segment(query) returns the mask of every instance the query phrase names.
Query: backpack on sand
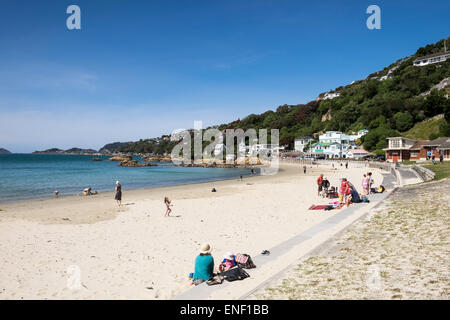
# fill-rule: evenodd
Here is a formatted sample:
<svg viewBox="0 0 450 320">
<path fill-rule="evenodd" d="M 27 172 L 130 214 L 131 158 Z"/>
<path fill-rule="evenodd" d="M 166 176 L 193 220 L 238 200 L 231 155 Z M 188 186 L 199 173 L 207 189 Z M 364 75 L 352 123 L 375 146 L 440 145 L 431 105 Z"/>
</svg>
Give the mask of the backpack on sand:
<svg viewBox="0 0 450 320">
<path fill-rule="evenodd" d="M 247 272 L 240 267 L 239 266 L 226 271 L 221 273 L 220 276 L 224 279 L 230 282 L 238 280 L 242 280 L 250 276 Z"/>
</svg>

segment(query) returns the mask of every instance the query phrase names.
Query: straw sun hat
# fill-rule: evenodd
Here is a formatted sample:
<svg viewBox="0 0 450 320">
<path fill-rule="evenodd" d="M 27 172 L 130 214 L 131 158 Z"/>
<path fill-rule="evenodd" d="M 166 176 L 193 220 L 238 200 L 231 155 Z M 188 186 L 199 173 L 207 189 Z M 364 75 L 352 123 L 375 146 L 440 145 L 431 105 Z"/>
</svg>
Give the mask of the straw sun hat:
<svg viewBox="0 0 450 320">
<path fill-rule="evenodd" d="M 200 253 L 205 254 L 206 254 L 210 253 L 212 249 L 210 245 L 206 243 L 201 245 Z"/>
</svg>

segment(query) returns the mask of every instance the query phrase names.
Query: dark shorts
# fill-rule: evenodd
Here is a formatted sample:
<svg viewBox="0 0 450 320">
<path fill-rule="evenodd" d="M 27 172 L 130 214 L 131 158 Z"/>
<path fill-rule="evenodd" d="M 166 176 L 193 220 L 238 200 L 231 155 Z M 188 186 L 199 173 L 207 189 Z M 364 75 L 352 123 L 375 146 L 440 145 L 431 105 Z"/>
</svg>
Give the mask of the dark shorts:
<svg viewBox="0 0 450 320">
<path fill-rule="evenodd" d="M 319 192 L 322 191 L 323 188 L 321 184 L 320 186 L 319 184 L 318 189 Z"/>
<path fill-rule="evenodd" d="M 122 197 L 122 192 L 117 192 L 115 196 L 115 200 L 120 201 L 121 201 Z"/>
</svg>

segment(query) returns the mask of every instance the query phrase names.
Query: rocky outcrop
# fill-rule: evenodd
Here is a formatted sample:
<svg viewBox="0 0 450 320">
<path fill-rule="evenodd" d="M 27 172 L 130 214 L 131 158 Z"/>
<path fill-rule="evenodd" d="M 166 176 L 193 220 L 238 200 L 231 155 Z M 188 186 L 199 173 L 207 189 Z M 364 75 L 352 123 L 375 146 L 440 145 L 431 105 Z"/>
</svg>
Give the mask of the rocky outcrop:
<svg viewBox="0 0 450 320">
<path fill-rule="evenodd" d="M 141 167 L 158 166 L 155 164 L 153 164 L 145 162 L 141 163 L 136 160 L 123 160 L 125 161 L 121 161 L 119 165 L 123 167 Z"/>
<path fill-rule="evenodd" d="M 5 149 L 1 148 L 0 149 L 0 154 L 11 154 L 11 152 Z"/>
<path fill-rule="evenodd" d="M 169 163 L 172 162 L 172 161 L 171 157 L 163 156 L 153 156 L 151 157 L 146 157 L 145 160 L 151 162 Z"/>
<path fill-rule="evenodd" d="M 128 161 L 132 161 L 132 156 L 125 155 L 121 155 L 119 156 L 114 156 L 110 158 L 109 157 L 109 161 L 117 161 L 121 162 Z"/>
<path fill-rule="evenodd" d="M 100 158 L 92 158 L 91 161 L 97 161 L 95 162 L 100 161 L 104 161 Z"/>
</svg>

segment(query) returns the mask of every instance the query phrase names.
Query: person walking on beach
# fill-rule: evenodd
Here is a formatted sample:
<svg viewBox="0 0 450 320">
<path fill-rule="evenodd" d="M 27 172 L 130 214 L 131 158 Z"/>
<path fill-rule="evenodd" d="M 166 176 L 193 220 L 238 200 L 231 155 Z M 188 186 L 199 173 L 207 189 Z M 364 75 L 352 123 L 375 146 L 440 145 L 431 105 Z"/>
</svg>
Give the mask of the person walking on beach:
<svg viewBox="0 0 450 320">
<path fill-rule="evenodd" d="M 172 211 L 170 207 L 174 205 L 172 204 L 171 203 L 171 202 L 168 197 L 165 197 L 164 200 L 164 202 L 166 206 L 166 210 L 165 217 L 168 216 L 170 216 L 170 214 Z"/>
<path fill-rule="evenodd" d="M 304 174 L 306 174 L 306 169 L 307 169 L 306 165 L 304 166 L 303 167 Z"/>
<path fill-rule="evenodd" d="M 348 169 L 348 160 L 345 164 L 345 168 Z"/>
<path fill-rule="evenodd" d="M 322 192 L 323 187 L 322 183 L 323 185 L 323 174 L 322 174 L 318 177 L 317 181 L 318 189 L 318 196 L 320 196 Z"/>
<path fill-rule="evenodd" d="M 115 195 L 115 199 L 117 202 L 119 206 L 121 206 L 122 196 L 122 192 L 121 185 L 118 180 L 117 182 L 116 180 L 116 185 L 115 190 L 116 194 Z"/>
</svg>

